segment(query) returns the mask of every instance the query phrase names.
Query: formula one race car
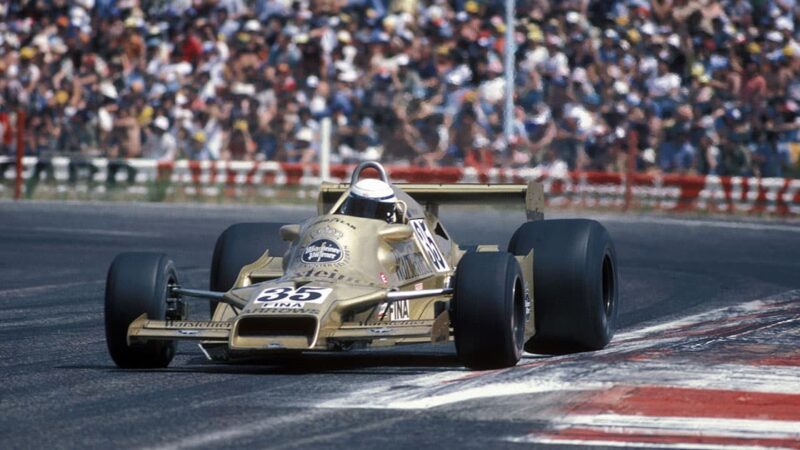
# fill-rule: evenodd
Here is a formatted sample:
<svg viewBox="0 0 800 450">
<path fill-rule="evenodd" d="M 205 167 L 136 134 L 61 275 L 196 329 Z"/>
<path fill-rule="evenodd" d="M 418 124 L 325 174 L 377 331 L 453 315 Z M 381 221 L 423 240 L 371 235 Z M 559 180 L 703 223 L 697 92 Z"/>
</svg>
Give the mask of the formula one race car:
<svg viewBox="0 0 800 450">
<path fill-rule="evenodd" d="M 558 353 L 601 349 L 612 339 L 619 307 L 615 250 L 609 235 L 599 223 L 589 220 L 542 220 L 543 190 L 537 182 L 521 185 L 390 184 L 382 165 L 371 162 L 358 165 L 349 184 L 323 184 L 318 199 L 318 215 L 298 224 L 244 223 L 231 226 L 217 240 L 211 268 L 209 291 L 182 288 L 172 260 L 159 253 L 123 253 L 115 258 L 108 273 L 105 297 L 106 338 L 111 357 L 120 368 L 166 367 L 174 356 L 177 340 L 196 340 L 208 358 L 219 360 L 311 351 L 338 351 L 371 346 L 454 341 L 459 360 L 468 368 L 485 369 L 515 366 L 523 352 Z M 496 245 L 458 246 L 438 219 L 439 204 L 491 204 L 511 202 L 525 203 L 528 220 L 515 231 L 507 251 L 500 251 Z M 187 302 L 190 298 L 209 299 L 212 311 L 211 321 L 187 320 Z M 379 178 L 361 178 L 367 168 L 375 169 Z"/>
</svg>

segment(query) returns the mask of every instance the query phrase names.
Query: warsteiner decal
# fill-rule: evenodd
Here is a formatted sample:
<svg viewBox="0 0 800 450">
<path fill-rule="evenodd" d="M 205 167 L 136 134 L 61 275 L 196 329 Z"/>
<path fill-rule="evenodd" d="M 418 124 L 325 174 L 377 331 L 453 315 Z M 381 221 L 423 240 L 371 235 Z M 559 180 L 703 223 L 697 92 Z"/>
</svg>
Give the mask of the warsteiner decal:
<svg viewBox="0 0 800 450">
<path fill-rule="evenodd" d="M 430 321 L 420 320 L 406 320 L 390 323 L 394 327 L 399 327 L 403 326 L 407 327 L 414 326 L 423 326 L 430 325 Z M 383 327 L 387 325 L 387 322 L 373 321 L 371 322 L 359 322 L 357 326 L 366 327 Z"/>
<path fill-rule="evenodd" d="M 301 268 L 288 271 L 284 276 L 274 281 L 293 281 L 299 279 L 306 279 L 318 281 L 322 281 L 332 283 L 341 283 L 373 287 L 380 287 L 377 283 L 365 280 L 348 275 L 339 273 L 336 268 L 331 269 L 311 268 Z"/>
<path fill-rule="evenodd" d="M 229 322 L 201 321 L 165 321 L 165 328 L 170 329 L 231 329 L 231 323 Z"/>
<path fill-rule="evenodd" d="M 285 307 L 268 307 L 270 308 L 265 308 L 269 313 L 274 314 L 282 314 L 286 313 L 297 314 L 318 315 L 321 311 L 314 309 L 303 308 Z"/>
<path fill-rule="evenodd" d="M 329 239 L 317 239 L 306 246 L 303 250 L 301 261 L 308 264 L 321 263 L 335 263 L 341 261 L 344 255 L 344 252 L 338 243 Z"/>
</svg>

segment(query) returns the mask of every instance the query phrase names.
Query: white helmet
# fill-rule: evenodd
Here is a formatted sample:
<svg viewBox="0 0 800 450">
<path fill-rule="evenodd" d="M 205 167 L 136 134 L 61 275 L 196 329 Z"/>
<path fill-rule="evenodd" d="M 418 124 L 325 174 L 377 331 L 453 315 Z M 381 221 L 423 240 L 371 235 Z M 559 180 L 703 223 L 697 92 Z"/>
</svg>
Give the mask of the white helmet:
<svg viewBox="0 0 800 450">
<path fill-rule="evenodd" d="M 355 183 L 351 188 L 350 195 L 343 203 L 340 209 L 340 214 L 383 220 L 392 223 L 396 220 L 395 207 L 397 200 L 393 190 L 386 182 L 376 179 L 362 179 Z"/>
</svg>

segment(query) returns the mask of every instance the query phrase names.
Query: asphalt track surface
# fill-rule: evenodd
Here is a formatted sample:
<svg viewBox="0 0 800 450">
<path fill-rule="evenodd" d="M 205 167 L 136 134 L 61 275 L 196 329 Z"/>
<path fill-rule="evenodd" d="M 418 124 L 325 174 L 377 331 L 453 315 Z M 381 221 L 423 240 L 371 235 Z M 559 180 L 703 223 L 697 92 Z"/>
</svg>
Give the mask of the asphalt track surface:
<svg viewBox="0 0 800 450">
<path fill-rule="evenodd" d="M 602 447 L 735 448 L 739 445 L 800 447 L 800 362 L 798 326 L 800 289 L 800 224 L 788 222 L 746 222 L 607 215 L 595 217 L 609 229 L 617 248 L 621 286 L 621 330 L 606 351 L 556 357 L 528 355 L 512 370 L 473 373 L 459 366 L 451 345 L 313 355 L 270 363 L 229 365 L 207 362 L 196 346 L 182 343 L 173 364 L 165 370 L 125 371 L 116 369 L 106 351 L 103 326 L 103 290 L 107 267 L 116 253 L 133 250 L 162 251 L 174 257 L 184 287 L 206 288 L 214 240 L 229 224 L 246 221 L 296 221 L 313 213 L 310 208 L 0 202 L 0 447 L 5 448 L 197 448 L 235 447 L 244 448 L 519 448 Z M 504 247 L 513 231 L 523 220 L 522 213 L 474 210 L 444 212 L 444 222 L 459 243 L 494 242 Z M 205 319 L 205 303 L 193 308 L 192 318 Z M 777 295 L 767 302 L 751 302 Z"/>
</svg>

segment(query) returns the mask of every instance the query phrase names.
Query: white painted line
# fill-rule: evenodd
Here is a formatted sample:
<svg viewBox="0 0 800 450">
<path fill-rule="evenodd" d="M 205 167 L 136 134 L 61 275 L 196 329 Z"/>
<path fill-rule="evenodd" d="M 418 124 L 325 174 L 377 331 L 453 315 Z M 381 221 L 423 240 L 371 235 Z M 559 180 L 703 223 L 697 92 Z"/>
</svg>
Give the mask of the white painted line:
<svg viewBox="0 0 800 450">
<path fill-rule="evenodd" d="M 712 390 L 733 390 L 737 391 L 770 394 L 800 395 L 800 368 L 789 366 L 763 366 L 739 364 L 727 364 L 677 363 L 673 361 L 630 362 L 613 364 L 598 367 L 596 380 L 612 384 L 620 384 L 644 387 L 670 387 Z M 571 371 L 562 371 L 565 378 Z"/>
<path fill-rule="evenodd" d="M 0 290 L 0 299 L 25 297 L 48 293 L 54 290 L 61 290 L 80 287 L 86 287 L 105 284 L 106 279 L 94 280 L 74 282 L 59 283 L 10 289 Z M 194 268 L 179 271 L 179 276 L 182 274 L 203 273 L 208 271 L 208 269 Z"/>
<path fill-rule="evenodd" d="M 507 442 L 526 444 L 543 444 L 564 446 L 566 445 L 596 447 L 642 448 L 649 449 L 714 450 L 794 450 L 790 447 L 767 447 L 744 445 L 732 445 L 689 443 L 663 443 L 641 442 L 626 442 L 609 440 L 607 441 L 596 439 L 598 440 L 561 439 L 544 437 L 530 436 L 516 437 L 506 439 Z"/>
<path fill-rule="evenodd" d="M 241 424 L 227 428 L 199 434 L 155 447 L 149 447 L 153 450 L 174 450 L 201 447 L 214 447 L 215 445 L 230 446 L 233 440 L 249 436 L 266 433 L 286 425 L 296 425 L 300 423 L 308 423 L 317 417 L 330 412 L 321 410 L 313 410 L 290 414 L 281 414 L 277 416 L 265 418 L 257 421 Z"/>
<path fill-rule="evenodd" d="M 158 237 L 162 234 L 149 232 L 129 231 L 88 228 L 81 228 L 45 227 L 34 227 L 30 229 L 35 231 L 61 233 L 64 234 L 81 234 L 105 236 L 120 237 Z"/>
<path fill-rule="evenodd" d="M 428 388 L 420 387 L 416 389 L 392 389 L 399 384 L 407 386 L 407 382 L 399 379 L 380 384 L 369 391 L 360 391 L 351 396 L 321 403 L 317 406 L 323 408 L 384 409 L 410 410 L 415 409 L 427 409 L 464 401 L 478 399 L 559 391 L 563 392 L 607 388 L 611 386 L 604 383 L 575 383 L 547 380 L 536 381 L 530 380 L 502 383 L 489 383 L 478 386 L 452 390 L 448 385 Z M 457 373 L 449 372 L 447 381 L 443 379 L 442 383 L 464 377 L 464 372 Z"/>
<path fill-rule="evenodd" d="M 769 302 L 762 300 L 755 300 L 737 305 L 722 307 L 690 316 L 680 318 L 673 320 L 652 325 L 618 334 L 614 339 L 614 343 L 617 344 L 631 339 L 635 339 L 657 335 L 658 333 L 705 322 L 724 319 L 728 317 L 732 317 L 734 312 L 738 315 L 755 312 L 770 306 Z M 791 291 L 783 295 L 794 294 L 795 297 L 800 297 L 800 291 Z"/>
<path fill-rule="evenodd" d="M 571 415 L 560 418 L 554 421 L 555 428 L 560 429 L 576 427 L 587 428 L 596 428 L 600 431 L 616 433 L 670 436 L 738 438 L 747 439 L 788 439 L 795 440 L 800 439 L 800 421 L 689 417 L 636 416 L 632 415 L 600 414 L 598 415 Z"/>
<path fill-rule="evenodd" d="M 366 421 L 360 425 L 356 426 L 349 426 L 334 432 L 317 434 L 310 433 L 305 437 L 297 437 L 279 445 L 275 444 L 268 447 L 272 450 L 279 450 L 289 448 L 310 448 L 312 444 L 317 444 L 323 448 L 331 446 L 333 442 L 342 442 L 337 440 L 348 435 L 359 436 L 365 432 L 378 429 L 374 434 L 381 434 L 380 428 L 384 430 L 389 429 L 392 424 L 407 419 L 403 416 L 397 416 L 371 421 Z"/>
<path fill-rule="evenodd" d="M 62 327 L 66 325 L 87 322 L 101 323 L 102 313 L 82 313 L 76 318 L 74 314 L 68 316 L 61 314 L 57 316 L 51 315 L 41 318 L 26 320 L 12 320 L 0 322 L 0 329 L 5 329 L 23 327 L 46 326 Z"/>
<path fill-rule="evenodd" d="M 547 392 L 603 389 L 615 385 L 674 387 L 783 394 L 800 394 L 800 366 L 765 366 L 705 361 L 701 358 L 686 359 L 688 345 L 694 353 L 715 340 L 738 339 L 730 336 L 714 338 L 714 333 L 726 328 L 753 325 L 752 330 L 739 331 L 739 335 L 767 330 L 800 319 L 787 309 L 786 300 L 800 297 L 800 291 L 791 291 L 766 299 L 714 310 L 620 334 L 607 348 L 590 354 L 548 357 L 544 360 L 525 358 L 517 367 L 499 371 L 477 373 L 466 370 L 448 370 L 431 375 L 400 377 L 375 382 L 363 388 L 323 402 L 317 406 L 325 408 L 417 409 L 433 408 L 469 400 Z M 645 354 L 650 350 L 676 352 L 675 357 L 639 359 L 630 356 Z M 684 329 L 698 334 L 691 337 L 669 332 Z"/>
<path fill-rule="evenodd" d="M 88 281 L 74 282 L 51 284 L 20 288 L 0 290 L 0 299 L 10 297 L 16 298 L 17 297 L 30 296 L 47 293 L 53 290 L 60 290 L 84 286 L 88 286 L 104 284 L 106 280 L 92 280 Z"/>
</svg>

